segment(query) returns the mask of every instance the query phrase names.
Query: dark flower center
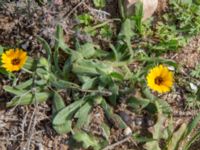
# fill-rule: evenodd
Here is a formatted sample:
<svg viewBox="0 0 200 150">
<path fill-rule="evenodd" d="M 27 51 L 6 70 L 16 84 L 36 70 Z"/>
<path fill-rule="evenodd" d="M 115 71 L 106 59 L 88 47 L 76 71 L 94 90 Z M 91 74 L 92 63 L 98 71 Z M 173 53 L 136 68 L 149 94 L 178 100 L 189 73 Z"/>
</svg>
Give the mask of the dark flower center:
<svg viewBox="0 0 200 150">
<path fill-rule="evenodd" d="M 156 77 L 155 80 L 155 84 L 160 85 L 163 83 L 163 78 L 159 77 Z"/>
<path fill-rule="evenodd" d="M 20 63 L 20 59 L 18 58 L 16 58 L 12 60 L 12 65 L 19 65 Z"/>
</svg>

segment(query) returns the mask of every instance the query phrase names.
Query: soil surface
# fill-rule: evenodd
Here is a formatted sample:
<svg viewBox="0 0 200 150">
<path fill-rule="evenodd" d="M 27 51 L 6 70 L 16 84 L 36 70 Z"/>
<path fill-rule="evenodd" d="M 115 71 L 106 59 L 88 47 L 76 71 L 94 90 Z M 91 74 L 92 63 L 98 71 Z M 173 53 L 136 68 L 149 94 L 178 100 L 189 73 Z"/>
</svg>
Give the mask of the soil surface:
<svg viewBox="0 0 200 150">
<path fill-rule="evenodd" d="M 55 40 L 53 36 L 57 22 L 63 26 L 65 33 L 65 40 L 70 46 L 70 41 L 75 32 L 72 30 L 78 21 L 73 17 L 84 12 L 90 12 L 98 20 L 104 20 L 119 17 L 118 3 L 114 0 L 108 0 L 108 6 L 101 11 L 96 10 L 90 0 L 70 0 L 72 1 L 65 0 L 63 1 L 55 0 L 55 4 L 47 4 L 40 6 L 33 1 L 28 5 L 23 1 L 4 2 L 0 2 L 0 45 L 8 47 L 20 47 L 29 51 L 29 54 L 33 56 L 41 56 L 44 52 L 42 46 L 37 41 L 37 36 L 40 36 L 46 39 L 51 45 Z M 35 106 L 25 106 L 6 109 L 4 104 L 13 97 L 4 92 L 2 86 L 10 84 L 10 80 L 0 74 L 2 80 L 0 82 L 0 150 L 38 149 L 39 150 L 64 150 L 73 149 L 73 141 L 70 140 L 70 134 L 60 135 L 56 134 L 51 125 L 51 117 L 52 113 L 50 107 L 51 103 L 45 103 Z M 191 40 L 187 46 L 179 50 L 179 52 L 175 54 L 169 54 L 166 57 L 174 60 L 184 66 L 183 71 L 186 74 L 196 67 L 200 59 L 200 36 L 197 36 Z M 174 115 L 178 123 L 188 121 L 198 112 L 186 111 L 183 108 L 185 98 L 184 98 L 181 90 L 180 89 L 175 92 L 162 96 L 175 109 Z M 129 138 L 126 139 L 126 135 L 129 129 L 123 130 L 113 126 L 111 130 L 110 145 L 111 145 L 110 149 L 117 150 L 122 150 L 131 149 L 142 150 L 142 148 L 137 146 L 133 140 Z M 146 123 L 145 116 L 138 116 L 129 110 L 125 104 L 122 104 L 115 109 L 115 112 L 123 118 L 130 127 L 133 132 L 139 128 L 145 127 L 147 128 L 151 127 L 151 119 L 149 119 L 149 123 Z M 102 121 L 106 121 L 102 107 L 96 106 L 92 111 L 92 120 L 89 126 L 86 130 L 90 131 L 97 136 L 104 136 L 99 126 Z M 160 0 L 157 15 L 161 15 L 167 8 L 167 0 Z M 18 74 L 19 79 L 24 79 L 24 75 L 23 72 Z M 78 38 L 82 38 L 80 34 Z M 77 149 L 81 149 L 78 146 Z"/>
</svg>

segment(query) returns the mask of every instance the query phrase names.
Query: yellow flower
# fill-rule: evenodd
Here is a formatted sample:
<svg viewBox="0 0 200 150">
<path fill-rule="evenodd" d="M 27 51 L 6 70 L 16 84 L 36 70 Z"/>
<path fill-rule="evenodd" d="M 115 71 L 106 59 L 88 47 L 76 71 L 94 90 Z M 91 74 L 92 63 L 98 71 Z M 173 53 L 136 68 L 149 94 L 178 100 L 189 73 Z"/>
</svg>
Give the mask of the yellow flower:
<svg viewBox="0 0 200 150">
<path fill-rule="evenodd" d="M 164 93 L 169 92 L 173 85 L 174 80 L 173 73 L 170 71 L 169 70 L 166 66 L 160 65 L 158 66 L 157 66 L 152 69 L 151 69 L 146 78 L 147 79 L 147 83 L 149 87 L 150 88 L 155 91 L 159 92 L 160 93 Z"/>
<path fill-rule="evenodd" d="M 16 48 L 14 51 L 14 49 L 10 49 L 3 53 L 1 57 L 2 64 L 2 68 L 3 66 L 7 71 L 11 72 L 14 71 L 18 71 L 22 68 L 25 63 L 27 59 L 27 53 L 20 49 Z"/>
</svg>

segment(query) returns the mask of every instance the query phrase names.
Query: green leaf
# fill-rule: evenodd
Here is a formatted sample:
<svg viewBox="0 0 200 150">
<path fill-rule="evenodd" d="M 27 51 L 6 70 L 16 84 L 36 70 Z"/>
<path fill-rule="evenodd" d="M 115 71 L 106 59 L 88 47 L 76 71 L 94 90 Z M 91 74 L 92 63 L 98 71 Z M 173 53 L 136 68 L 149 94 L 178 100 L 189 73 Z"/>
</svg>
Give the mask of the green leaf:
<svg viewBox="0 0 200 150">
<path fill-rule="evenodd" d="M 191 137 L 189 141 L 186 142 L 188 143 L 185 143 L 183 147 L 184 147 L 183 150 L 189 150 L 189 149 L 193 143 L 199 139 L 200 137 L 200 132 L 197 132 L 196 134 Z"/>
<path fill-rule="evenodd" d="M 63 109 L 64 107 L 65 109 L 65 105 L 64 101 L 60 95 L 55 91 L 53 97 L 53 106 L 55 113 L 56 113 Z"/>
<path fill-rule="evenodd" d="M 70 75 L 70 72 L 72 68 L 72 64 L 71 59 L 67 59 L 64 65 L 63 70 L 63 77 L 65 80 L 69 80 L 68 79 Z"/>
<path fill-rule="evenodd" d="M 198 5 L 200 5 L 200 0 L 194 0 L 194 2 Z"/>
<path fill-rule="evenodd" d="M 147 141 L 144 148 L 147 150 L 161 150 L 159 146 L 159 145 L 158 141 L 149 141 L 148 143 Z"/>
<path fill-rule="evenodd" d="M 40 87 L 45 87 L 43 86 L 47 87 L 45 86 L 49 83 L 47 83 L 48 81 L 42 79 L 40 80 L 35 80 L 34 83 Z"/>
<path fill-rule="evenodd" d="M 56 48 L 53 54 L 54 62 L 55 72 L 53 73 L 57 74 L 60 74 L 62 71 L 59 66 L 59 50 L 57 49 Z"/>
<path fill-rule="evenodd" d="M 179 0 L 179 3 L 183 5 L 190 5 L 194 2 L 191 0 Z"/>
<path fill-rule="evenodd" d="M 89 115 L 90 109 L 91 111 L 92 105 L 91 106 L 90 102 L 86 102 L 76 113 L 74 117 L 77 118 L 78 118 L 78 120 L 76 124 L 76 127 L 79 128 L 83 127 L 87 122 L 88 124 Z"/>
<path fill-rule="evenodd" d="M 94 56 L 95 52 L 96 52 L 94 46 L 94 44 L 92 43 L 85 43 L 85 44 L 80 46 L 78 50 L 79 53 L 85 58 L 92 58 L 90 57 Z"/>
<path fill-rule="evenodd" d="M 53 116 L 54 116 L 60 111 L 65 108 L 65 104 L 64 101 L 60 95 L 56 92 L 54 92 L 53 101 Z M 62 134 L 67 133 L 72 130 L 71 127 L 72 122 L 73 121 L 69 120 L 66 119 L 63 124 L 55 125 L 53 123 L 53 127 L 55 131 L 59 134 Z"/>
<path fill-rule="evenodd" d="M 112 72 L 110 75 L 112 78 L 117 80 L 122 81 L 124 80 L 124 76 L 121 74 L 117 72 Z"/>
<path fill-rule="evenodd" d="M 77 16 L 78 21 L 79 19 L 80 24 L 88 25 L 92 22 L 93 18 L 92 16 L 87 13 L 84 13 L 84 14 Z"/>
<path fill-rule="evenodd" d="M 112 94 L 109 98 L 110 102 L 114 105 L 116 105 L 117 101 L 117 97 L 119 94 L 119 87 L 116 83 L 112 82 L 109 86 L 109 90 Z"/>
<path fill-rule="evenodd" d="M 101 87 L 108 87 L 108 89 L 111 93 L 111 95 L 109 97 L 109 101 L 114 105 L 116 105 L 117 97 L 119 93 L 119 87 L 113 80 L 110 75 L 103 74 L 99 79 L 100 79 L 100 83 Z"/>
<path fill-rule="evenodd" d="M 46 5 L 44 4 L 47 3 L 47 1 L 45 0 L 35 0 L 38 4 L 40 6 Z"/>
<path fill-rule="evenodd" d="M 136 142 L 140 143 L 144 143 L 149 142 L 156 141 L 156 139 L 149 138 L 142 136 L 137 133 L 136 133 L 132 135 L 132 137 Z"/>
<path fill-rule="evenodd" d="M 19 84 L 14 87 L 17 89 L 25 89 L 29 87 L 33 84 L 33 79 L 30 79 L 26 81 Z"/>
<path fill-rule="evenodd" d="M 77 131 L 73 136 L 73 137 L 76 141 L 81 142 L 83 143 L 83 147 L 86 149 L 89 149 L 87 148 L 91 147 L 95 150 L 100 150 L 99 141 L 96 140 L 94 136 L 88 134 L 82 131 Z"/>
<path fill-rule="evenodd" d="M 54 130 L 59 134 L 64 134 L 69 132 L 73 129 L 71 128 L 72 124 L 72 121 L 70 120 L 66 120 L 63 124 L 55 125 L 53 125 Z"/>
<path fill-rule="evenodd" d="M 171 107 L 167 102 L 167 101 L 160 99 L 155 100 L 159 103 L 160 110 L 161 109 L 163 110 L 161 111 L 165 114 L 171 114 L 172 112 L 172 108 Z"/>
<path fill-rule="evenodd" d="M 72 103 L 66 107 L 64 108 L 56 114 L 56 115 L 53 119 L 52 123 L 54 124 L 52 125 L 60 125 L 64 124 L 66 120 L 70 120 L 71 115 L 82 105 L 83 105 L 85 101 L 83 100 L 80 100 L 76 101 Z"/>
<path fill-rule="evenodd" d="M 183 123 L 179 129 L 175 132 L 174 132 L 172 137 L 169 143 L 168 142 L 167 150 L 177 150 L 180 145 L 179 146 L 180 141 L 182 138 L 182 137 L 184 134 L 187 127 L 187 124 L 185 123 Z"/>
<path fill-rule="evenodd" d="M 199 78 L 200 78 L 200 64 L 198 64 L 195 69 L 190 72 L 192 73 L 190 73 L 192 77 Z"/>
<path fill-rule="evenodd" d="M 65 104 L 61 96 L 56 92 L 54 92 L 53 101 L 53 116 L 54 116 L 60 111 L 65 108 Z M 71 131 L 71 124 L 72 124 L 71 120 L 67 120 L 67 118 L 63 124 L 55 125 L 53 123 L 53 127 L 55 131 L 59 134 L 69 133 L 67 132 Z"/>
<path fill-rule="evenodd" d="M 135 35 L 133 31 L 133 22 L 129 19 L 127 19 L 122 23 L 121 28 L 121 29 L 118 35 L 118 44 L 120 47 L 119 51 L 120 50 L 124 47 L 125 44 L 126 48 L 125 46 L 125 51 L 123 51 L 123 54 L 128 54 L 129 57 L 127 57 L 131 60 L 132 60 L 133 54 L 133 50 L 131 44 L 131 40 L 134 35 Z M 122 45 L 123 47 L 120 46 Z"/>
<path fill-rule="evenodd" d="M 24 95 L 19 96 L 15 96 L 11 101 L 6 104 L 6 107 L 11 107 L 19 105 L 27 105 L 32 104 L 41 103 L 45 101 L 50 97 L 51 93 L 47 92 L 38 92 L 34 94 L 34 95 L 30 93 L 25 94 L 27 93 L 22 94 Z"/>
<path fill-rule="evenodd" d="M 95 76 L 99 74 L 99 73 L 96 68 L 95 65 L 96 64 L 91 61 L 87 61 L 85 60 L 83 61 L 77 62 L 73 64 L 72 70 L 75 74 L 86 75 L 95 75 Z"/>
<path fill-rule="evenodd" d="M 46 58 L 42 57 L 40 57 L 38 66 L 40 67 L 44 67 L 45 70 L 49 70 L 49 63 Z"/>
<path fill-rule="evenodd" d="M 105 7 L 106 3 L 106 0 L 93 0 L 93 4 L 94 2 L 95 7 L 100 8 L 101 8 Z"/>
<path fill-rule="evenodd" d="M 28 58 L 24 66 L 22 67 L 28 70 L 33 71 L 36 69 L 38 63 L 39 62 L 31 57 L 28 57 Z"/>
<path fill-rule="evenodd" d="M 45 49 L 47 53 L 48 61 L 51 62 L 51 58 L 52 54 L 51 49 L 49 45 L 46 40 L 41 37 L 37 37 L 38 41 L 42 44 L 44 49 Z"/>
<path fill-rule="evenodd" d="M 102 74 L 110 74 L 113 70 L 112 66 L 103 62 L 97 61 L 93 62 L 95 61 L 89 60 L 80 60 L 73 64 L 72 69 L 73 72 L 78 75 L 82 75 L 95 76 Z"/>
<path fill-rule="evenodd" d="M 60 89 L 73 88 L 71 89 L 75 88 L 79 88 L 80 87 L 76 84 L 75 83 L 63 80 L 59 80 L 57 81 L 51 81 L 51 84 L 52 86 L 58 88 L 56 89 Z"/>
<path fill-rule="evenodd" d="M 118 36 L 119 39 L 122 40 L 129 42 L 133 36 L 134 34 L 133 29 L 132 31 L 133 28 L 132 23 L 130 19 L 127 19 L 122 23 L 120 32 Z"/>
<path fill-rule="evenodd" d="M 150 50 L 156 51 L 163 52 L 161 51 L 165 52 L 170 50 L 174 50 L 174 51 L 178 49 L 179 47 L 179 45 L 178 40 L 171 40 L 167 41 L 162 41 L 156 45 L 155 45 L 149 48 L 152 49 Z"/>
<path fill-rule="evenodd" d="M 65 43 L 64 41 L 63 30 L 61 25 L 57 25 L 56 28 L 56 32 L 55 36 L 56 40 L 54 49 L 56 50 L 56 51 L 60 48 L 64 50 L 68 49 L 68 47 Z"/>
<path fill-rule="evenodd" d="M 150 88 L 144 88 L 142 91 L 142 92 L 144 96 L 152 101 L 156 100 L 157 98 L 153 95 L 149 89 Z"/>
<path fill-rule="evenodd" d="M 148 99 L 141 98 L 131 97 L 128 101 L 128 106 L 132 107 L 133 109 L 137 111 L 140 110 L 141 110 L 147 106 L 150 102 L 150 100 Z"/>
<path fill-rule="evenodd" d="M 126 17 L 126 12 L 124 8 L 125 8 L 124 5 L 124 0 L 118 0 L 118 4 L 120 12 L 120 14 L 123 21 Z"/>
<path fill-rule="evenodd" d="M 153 135 L 153 139 L 156 139 L 156 141 L 152 141 L 146 142 L 145 146 L 144 144 L 145 148 L 145 149 L 150 150 L 161 150 L 159 144 L 159 139 L 162 138 L 163 130 L 162 128 L 164 121 L 165 118 L 159 114 L 158 116 L 158 120 L 157 122 L 154 126 L 152 131 L 151 132 Z"/>
<path fill-rule="evenodd" d="M 125 122 L 123 121 L 119 115 L 113 113 L 113 109 L 107 104 L 105 100 L 102 100 L 101 103 L 101 105 L 104 110 L 106 115 L 111 123 L 115 126 L 119 128 L 125 129 L 127 126 Z"/>
<path fill-rule="evenodd" d="M 3 68 L 0 68 L 0 73 L 4 75 L 9 76 L 10 74 L 11 73 L 5 70 L 7 69 Z"/>
<path fill-rule="evenodd" d="M 176 69 L 178 65 L 177 64 L 175 61 L 168 59 L 166 59 L 158 57 L 141 57 L 143 58 L 139 58 L 138 61 L 140 61 L 144 62 L 145 61 L 149 64 L 153 63 L 153 65 L 161 64 L 165 64 L 175 67 Z"/>
<path fill-rule="evenodd" d="M 97 82 L 97 78 L 89 78 L 85 79 L 83 86 L 82 84 L 82 89 L 85 90 L 91 89 L 96 83 Z"/>
<path fill-rule="evenodd" d="M 25 93 L 27 92 L 24 90 L 19 89 L 15 87 L 7 86 L 5 86 L 3 87 L 5 91 L 11 93 L 15 95 L 18 95 L 19 96 L 24 94 Z"/>
<path fill-rule="evenodd" d="M 107 38 L 111 38 L 113 34 L 112 31 L 111 27 L 108 25 L 103 26 L 100 30 L 100 35 L 103 37 Z"/>
<path fill-rule="evenodd" d="M 62 49 L 64 52 L 71 53 L 67 50 L 69 50 L 67 45 L 65 43 L 63 34 L 63 30 L 61 25 L 57 25 L 56 28 L 55 38 L 56 38 L 54 49 L 53 57 L 55 68 L 55 70 L 56 68 L 55 73 L 60 74 L 62 73 L 62 71 L 59 66 L 59 49 Z"/>
<path fill-rule="evenodd" d="M 110 129 L 108 125 L 104 123 L 102 125 L 101 123 L 101 128 L 103 132 L 103 136 L 105 137 L 107 141 L 109 141 L 110 133 Z"/>
<path fill-rule="evenodd" d="M 4 51 L 4 49 L 0 44 L 0 55 L 2 55 Z"/>
<path fill-rule="evenodd" d="M 196 128 L 200 121 L 200 112 L 188 125 L 186 130 L 184 136 L 185 137 L 192 132 L 192 130 L 196 129 Z"/>
<path fill-rule="evenodd" d="M 143 3 L 140 1 L 138 1 L 135 5 L 135 12 L 133 17 L 132 18 L 135 22 L 135 24 L 136 28 L 139 33 L 142 33 L 142 25 L 143 11 Z"/>
<path fill-rule="evenodd" d="M 120 54 L 114 46 L 115 45 L 110 44 L 110 47 L 113 52 L 115 61 L 118 61 L 116 62 L 120 61 L 121 55 Z"/>
<path fill-rule="evenodd" d="M 60 79 L 53 74 L 50 74 L 50 80 L 51 86 L 56 87 L 58 89 L 74 88 L 80 88 L 78 87 L 80 86 L 75 83 Z"/>
<path fill-rule="evenodd" d="M 46 69 L 42 68 L 39 68 L 39 66 L 36 70 L 36 72 L 37 76 L 38 76 L 44 80 L 48 81 L 50 79 L 50 75 L 48 71 Z"/>
</svg>

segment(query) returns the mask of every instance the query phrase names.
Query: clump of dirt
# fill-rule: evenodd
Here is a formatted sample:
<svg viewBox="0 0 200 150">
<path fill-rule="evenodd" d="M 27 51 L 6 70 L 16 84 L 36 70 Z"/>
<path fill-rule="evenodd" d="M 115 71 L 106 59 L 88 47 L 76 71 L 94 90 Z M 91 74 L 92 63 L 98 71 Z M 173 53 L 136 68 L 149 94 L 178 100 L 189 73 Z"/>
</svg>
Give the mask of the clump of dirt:
<svg viewBox="0 0 200 150">
<path fill-rule="evenodd" d="M 162 99 L 166 100 L 170 106 L 174 107 L 173 111 L 174 110 L 178 110 L 176 109 L 181 110 L 183 110 L 185 108 L 184 103 L 185 99 L 184 99 L 182 91 L 175 91 L 177 92 L 173 92 L 162 95 L 161 98 Z"/>
<path fill-rule="evenodd" d="M 46 4 L 40 7 L 35 1 L 30 1 L 28 5 L 25 1 L 4 3 L 4 5 L 0 7 L 0 34 L 1 32 L 0 41 L 1 45 L 11 47 L 21 47 L 27 50 L 34 50 L 38 52 L 41 48 L 37 41 L 37 36 L 40 36 L 44 38 L 52 44 L 54 40 L 54 36 L 55 28 L 57 24 L 61 24 L 66 32 L 67 31 L 75 24 L 74 19 L 71 15 L 75 15 L 76 13 L 83 12 L 87 9 L 82 5 L 73 11 L 72 11 L 74 7 L 78 5 L 82 0 L 78 0 L 76 1 L 69 1 L 63 2 L 63 5 Z M 84 4 L 87 4 L 88 0 L 85 0 Z"/>
<path fill-rule="evenodd" d="M 158 2 L 158 6 L 156 11 L 158 15 L 160 15 L 167 10 L 168 6 L 168 0 L 159 0 Z"/>
<path fill-rule="evenodd" d="M 51 111 L 48 105 L 46 104 L 42 104 L 38 106 L 18 107 L 16 107 L 11 109 L 5 110 L 5 109 L 0 111 L 0 124 L 1 122 L 0 131 L 0 141 L 1 149 L 5 149 L 5 148 L 13 150 L 22 149 L 60 149 L 68 146 L 64 143 L 68 140 L 68 135 L 59 135 L 58 137 L 54 130 L 52 130 L 51 126 L 50 117 L 49 115 Z"/>
<path fill-rule="evenodd" d="M 178 53 L 177 52 L 173 58 L 176 62 L 184 66 L 185 67 L 190 68 L 194 68 L 199 64 L 200 58 L 200 36 L 197 36 L 191 40 L 186 47 L 182 48 Z"/>
<path fill-rule="evenodd" d="M 95 135 L 104 137 L 103 136 L 103 132 L 101 126 L 105 120 L 104 112 L 102 108 L 99 106 L 98 106 L 94 108 L 91 114 L 91 121 L 89 127 L 89 131 Z"/>
</svg>

